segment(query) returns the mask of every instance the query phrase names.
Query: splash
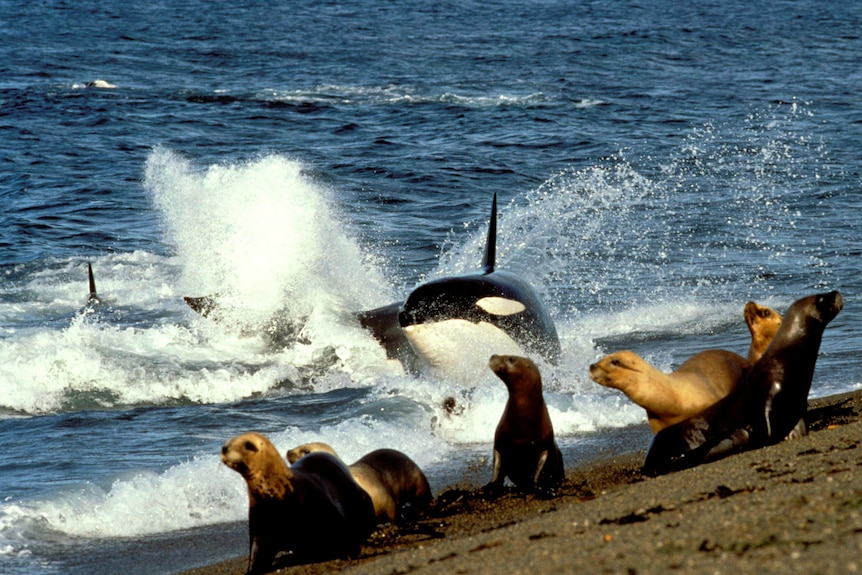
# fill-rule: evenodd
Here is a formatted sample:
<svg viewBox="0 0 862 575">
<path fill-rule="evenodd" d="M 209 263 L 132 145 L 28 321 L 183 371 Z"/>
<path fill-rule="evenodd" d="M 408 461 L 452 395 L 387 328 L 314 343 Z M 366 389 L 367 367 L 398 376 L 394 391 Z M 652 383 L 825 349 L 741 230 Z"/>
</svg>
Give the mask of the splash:
<svg viewBox="0 0 862 575">
<path fill-rule="evenodd" d="M 135 537 L 221 523 L 243 521 L 247 515 L 247 488 L 241 477 L 223 465 L 216 454 L 201 454 L 159 472 L 140 472 L 116 479 L 106 486 L 90 482 L 68 487 L 42 500 L 0 504 L 0 551 L 6 549 L 6 555 L 26 551 L 34 531 L 51 533 L 53 538 L 60 536 L 105 539 L 120 537 Z M 443 458 L 449 448 L 429 431 L 421 434 L 405 426 L 405 421 L 376 421 L 366 416 L 340 423 L 325 430 L 302 430 L 292 427 L 280 432 L 268 434 L 282 455 L 295 446 L 312 441 L 321 441 L 321 433 L 349 464 L 371 450 L 397 444 L 424 469 Z"/>
<path fill-rule="evenodd" d="M 498 266 L 519 273 L 539 289 L 560 322 L 577 320 L 584 313 L 616 312 L 650 305 L 697 301 L 711 306 L 725 300 L 763 297 L 775 289 L 773 278 L 792 278 L 800 267 L 822 267 L 822 247 L 806 245 L 812 227 L 835 225 L 830 217 L 831 204 L 818 205 L 811 199 L 821 194 L 820 181 L 829 167 L 824 145 L 800 130 L 809 113 L 803 105 L 794 104 L 751 113 L 742 125 L 707 123 L 692 130 L 669 156 L 658 160 L 649 156 L 631 157 L 625 150 L 585 168 L 564 170 L 501 209 L 498 239 Z M 470 271 L 478 260 L 484 238 L 481 224 L 466 240 L 453 233 L 445 244 L 435 276 Z"/>
<path fill-rule="evenodd" d="M 356 310 L 389 303 L 388 287 L 381 274 L 370 266 L 330 203 L 329 192 L 306 177 L 300 163 L 277 155 L 231 165 L 213 165 L 201 171 L 173 152 L 159 148 L 154 151 L 147 162 L 144 184 L 162 215 L 167 234 L 175 245 L 183 269 L 180 285 L 191 295 L 219 295 L 219 302 L 236 322 L 259 325 L 286 309 L 291 317 L 305 316 L 324 309 Z"/>
<path fill-rule="evenodd" d="M 535 107 L 545 105 L 553 101 L 553 97 L 541 92 L 525 93 L 501 93 L 494 95 L 484 93 L 475 93 L 428 90 L 417 86 L 393 84 L 378 86 L 323 84 L 312 88 L 286 91 L 268 91 L 258 94 L 258 98 L 270 101 L 307 105 L 307 104 L 348 106 L 355 105 L 396 105 L 437 104 L 452 105 L 474 109 L 483 109 L 507 106 Z M 587 108 L 604 104 L 602 100 L 590 99 L 583 99 L 572 104 L 577 108 Z"/>
</svg>

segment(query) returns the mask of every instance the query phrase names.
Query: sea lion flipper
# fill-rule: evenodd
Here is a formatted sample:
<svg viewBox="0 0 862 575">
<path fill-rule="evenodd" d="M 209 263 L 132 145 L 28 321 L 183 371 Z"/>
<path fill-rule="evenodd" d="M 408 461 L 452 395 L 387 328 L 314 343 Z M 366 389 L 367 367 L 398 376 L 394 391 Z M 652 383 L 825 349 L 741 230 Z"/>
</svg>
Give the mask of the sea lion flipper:
<svg viewBox="0 0 862 575">
<path fill-rule="evenodd" d="M 539 484 L 539 479 L 549 455 L 549 451 L 544 449 L 539 456 L 535 473 L 533 479 L 534 486 Z"/>
<path fill-rule="evenodd" d="M 493 454 L 493 473 L 491 481 L 489 485 L 493 485 L 497 486 L 502 483 L 503 479 L 501 472 L 501 457 L 500 452 L 496 449 L 494 449 Z"/>
<path fill-rule="evenodd" d="M 493 456 L 493 475 L 491 481 L 482 488 L 482 492 L 488 497 L 493 498 L 499 497 L 502 493 L 505 479 L 505 474 L 502 470 L 502 465 L 500 453 L 497 449 L 494 449 Z"/>
<path fill-rule="evenodd" d="M 263 552 L 256 536 L 252 536 L 250 543 L 249 557 L 246 575 L 251 575 L 266 572 L 270 567 L 275 557 L 276 553 L 269 550 Z"/>
<path fill-rule="evenodd" d="M 804 419 L 800 419 L 798 423 L 794 427 L 786 437 L 785 439 L 797 439 L 806 436 L 808 433 L 806 424 Z"/>
<path fill-rule="evenodd" d="M 731 454 L 743 451 L 749 444 L 751 435 L 749 431 L 745 426 L 734 430 L 715 445 L 708 450 L 702 460 L 706 462 L 717 460 Z"/>
</svg>

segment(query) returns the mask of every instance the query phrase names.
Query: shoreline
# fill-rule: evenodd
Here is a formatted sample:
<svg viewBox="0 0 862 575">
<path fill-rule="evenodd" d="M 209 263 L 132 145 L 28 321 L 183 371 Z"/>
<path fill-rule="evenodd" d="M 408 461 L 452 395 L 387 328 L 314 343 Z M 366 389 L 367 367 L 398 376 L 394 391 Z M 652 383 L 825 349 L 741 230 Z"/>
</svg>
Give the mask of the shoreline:
<svg viewBox="0 0 862 575">
<path fill-rule="evenodd" d="M 530 573 L 569 572 L 638 574 L 657 573 L 862 573 L 862 390 L 809 401 L 807 436 L 656 478 L 646 478 L 639 472 L 646 449 L 601 460 L 567 470 L 565 482 L 553 499 L 510 493 L 489 501 L 478 490 L 444 489 L 417 523 L 400 528 L 386 526 L 372 536 L 357 559 L 294 565 L 283 554 L 276 562 L 273 573 L 311 575 L 334 572 L 388 575 L 407 573 Z M 247 556 L 182 571 L 182 575 L 232 575 L 245 573 Z"/>
</svg>

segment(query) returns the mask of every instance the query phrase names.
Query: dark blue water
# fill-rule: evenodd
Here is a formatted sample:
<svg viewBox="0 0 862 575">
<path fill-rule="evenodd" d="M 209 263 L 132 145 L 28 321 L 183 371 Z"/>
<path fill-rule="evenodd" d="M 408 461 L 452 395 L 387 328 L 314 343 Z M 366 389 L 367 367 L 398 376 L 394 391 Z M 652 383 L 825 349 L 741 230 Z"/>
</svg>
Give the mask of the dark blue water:
<svg viewBox="0 0 862 575">
<path fill-rule="evenodd" d="M 811 393 L 825 395 L 862 387 L 859 320 L 862 133 L 862 7 L 852 2 L 574 3 L 553 1 L 481 3 L 346 2 L 282 3 L 142 2 L 122 3 L 0 1 L 0 429 L 5 456 L 0 464 L 0 569 L 13 574 L 129 572 L 166 573 L 244 552 L 245 484 L 216 458 L 224 440 L 249 428 L 265 431 L 282 450 L 309 440 L 327 440 L 349 461 L 378 446 L 401 448 L 426 468 L 436 490 L 454 481 L 487 482 L 491 438 L 506 395 L 491 373 L 477 375 L 473 386 L 403 373 L 347 313 L 396 301 L 421 280 L 478 268 L 492 193 L 500 198 L 498 261 L 534 283 L 553 315 L 564 347 L 561 366 L 542 366 L 552 417 L 570 466 L 602 452 L 645 448 L 644 412 L 588 380 L 587 365 L 608 351 L 631 348 L 666 370 L 704 348 L 748 349 L 741 308 L 752 298 L 780 310 L 805 294 L 840 289 L 847 303 L 825 335 Z M 222 324 L 200 318 L 185 306 L 181 296 L 221 293 L 230 304 Z M 286 343 L 267 330 L 273 317 L 305 323 L 303 343 Z M 102 307 L 87 313 L 86 262 L 93 262 Z M 463 401 L 464 415 L 449 419 L 439 405 L 451 394 Z"/>
</svg>

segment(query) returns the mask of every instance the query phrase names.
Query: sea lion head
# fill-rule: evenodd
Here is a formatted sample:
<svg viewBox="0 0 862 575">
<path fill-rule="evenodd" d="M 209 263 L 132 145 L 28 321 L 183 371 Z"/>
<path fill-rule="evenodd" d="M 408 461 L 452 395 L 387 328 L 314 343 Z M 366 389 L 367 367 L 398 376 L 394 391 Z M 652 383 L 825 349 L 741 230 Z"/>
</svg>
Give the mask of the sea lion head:
<svg viewBox="0 0 862 575">
<path fill-rule="evenodd" d="M 542 386 L 540 373 L 534 362 L 525 357 L 509 355 L 492 355 L 489 361 L 489 367 L 506 385 L 510 393 L 515 392 L 537 391 L 541 394 Z"/>
<path fill-rule="evenodd" d="M 250 496 L 254 499 L 261 497 L 283 497 L 286 492 L 291 490 L 289 469 L 276 448 L 268 438 L 261 434 L 253 432 L 248 432 L 228 440 L 221 449 L 221 459 L 224 464 L 242 475 L 248 484 Z"/>
<path fill-rule="evenodd" d="M 608 355 L 590 366 L 590 378 L 604 386 L 622 390 L 628 388 L 630 383 L 635 383 L 644 373 L 642 367 L 644 363 L 643 359 L 632 351 L 622 350 Z"/>
<path fill-rule="evenodd" d="M 780 328 L 782 322 L 782 318 L 780 314 L 774 310 L 768 307 L 760 305 L 753 301 L 746 304 L 744 310 L 744 317 L 751 335 L 751 341 L 748 358 L 751 363 L 757 361 L 763 354 Z"/>
<path fill-rule="evenodd" d="M 827 324 L 843 309 L 843 298 L 838 291 L 833 291 L 828 293 L 814 296 L 815 300 L 814 304 L 817 311 L 817 319 L 820 323 Z"/>
<path fill-rule="evenodd" d="M 843 298 L 839 292 L 833 291 L 828 293 L 811 295 L 796 301 L 788 309 L 785 314 L 786 329 L 780 330 L 787 339 L 811 333 L 821 333 L 825 327 L 843 308 Z"/>
<path fill-rule="evenodd" d="M 780 327 L 782 318 L 780 314 L 771 308 L 757 304 L 756 302 L 750 301 L 745 305 L 744 312 L 744 318 L 753 338 L 757 337 L 771 340 Z"/>
<path fill-rule="evenodd" d="M 323 452 L 338 457 L 337 453 L 335 451 L 329 444 L 321 442 L 312 442 L 310 443 L 304 444 L 288 451 L 286 455 L 289 463 L 292 464 L 301 458 L 311 453 L 318 452 Z"/>
</svg>

